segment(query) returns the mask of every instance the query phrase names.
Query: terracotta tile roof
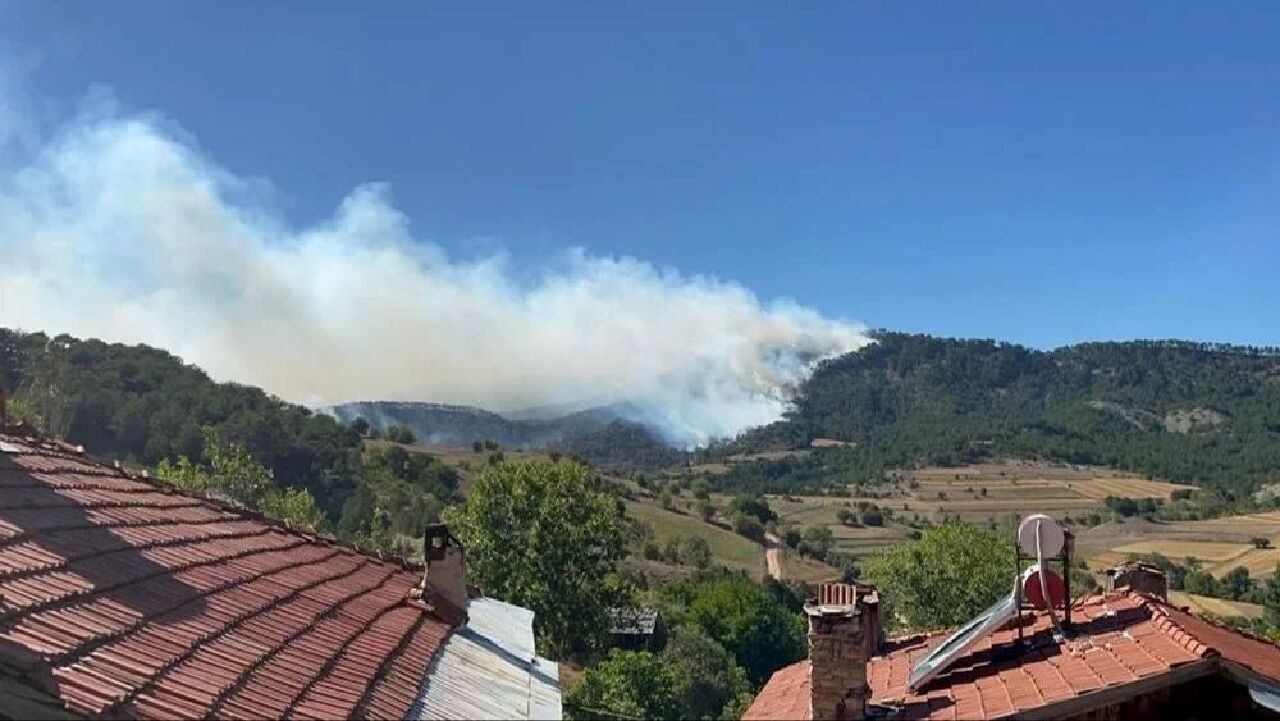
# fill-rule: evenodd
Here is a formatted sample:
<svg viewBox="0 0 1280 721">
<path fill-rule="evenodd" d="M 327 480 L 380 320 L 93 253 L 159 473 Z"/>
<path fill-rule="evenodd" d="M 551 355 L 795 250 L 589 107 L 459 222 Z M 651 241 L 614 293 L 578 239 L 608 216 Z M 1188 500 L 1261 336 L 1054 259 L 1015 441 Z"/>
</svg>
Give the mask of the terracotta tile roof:
<svg viewBox="0 0 1280 721">
<path fill-rule="evenodd" d="M 1234 661 L 1268 678 L 1280 680 L 1280 647 L 1214 624 L 1148 596 L 1127 590 L 1087 598 L 1073 605 L 1074 635 L 1062 646 L 1052 643 L 1050 619 L 1044 613 L 1023 621 L 1028 648 L 1020 653 L 1013 653 L 1017 632 L 1016 619 L 992 634 L 918 692 L 907 691 L 907 680 L 912 664 L 948 635 L 942 632 L 890 644 L 884 655 L 872 659 L 867 668 L 872 704 L 895 708 L 894 719 L 993 719 L 1041 708 L 1096 692 L 1151 680 L 1199 662 L 1210 663 L 1220 657 Z M 749 720 L 808 718 L 809 661 L 777 671 L 742 718 Z"/>
<path fill-rule="evenodd" d="M 774 719 L 809 719 L 810 685 L 809 673 L 810 662 L 805 660 L 784 668 L 774 673 L 748 709 L 741 717 L 742 721 L 756 721 Z"/>
<path fill-rule="evenodd" d="M 347 718 L 403 718 L 414 701 L 425 673 L 452 628 L 426 606 L 407 597 L 422 574 L 399 563 L 385 562 L 336 543 L 290 530 L 216 502 L 180 493 L 91 460 L 64 445 L 12 434 L 0 433 L 0 677 L 16 678 L 53 696 L 77 714 L 153 718 Z"/>
</svg>

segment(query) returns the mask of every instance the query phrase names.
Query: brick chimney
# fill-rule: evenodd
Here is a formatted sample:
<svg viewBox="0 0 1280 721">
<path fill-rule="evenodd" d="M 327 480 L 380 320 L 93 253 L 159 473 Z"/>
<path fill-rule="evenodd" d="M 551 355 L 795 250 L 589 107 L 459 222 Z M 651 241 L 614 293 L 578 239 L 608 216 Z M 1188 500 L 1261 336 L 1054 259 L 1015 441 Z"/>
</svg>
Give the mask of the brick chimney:
<svg viewBox="0 0 1280 721">
<path fill-rule="evenodd" d="M 447 526 L 443 524 L 430 524 L 424 532 L 424 543 L 425 573 L 419 592 L 422 600 L 431 605 L 437 614 L 447 621 L 456 625 L 464 623 L 467 617 L 468 597 L 464 551 L 459 541 L 449 533 Z"/>
<path fill-rule="evenodd" d="M 842 584 L 822 584 L 818 590 L 818 597 L 807 602 L 804 608 L 808 621 L 808 637 L 810 661 L 810 718 L 816 721 L 828 720 L 857 721 L 866 718 L 866 705 L 868 700 L 867 671 L 868 662 L 877 653 L 882 635 L 877 594 L 873 588 Z"/>
<path fill-rule="evenodd" d="M 1105 572 L 1108 577 L 1108 590 L 1115 590 L 1126 587 L 1132 590 L 1149 594 L 1163 600 L 1167 600 L 1167 580 L 1164 572 L 1156 565 L 1143 561 L 1130 561 L 1109 569 Z"/>
</svg>

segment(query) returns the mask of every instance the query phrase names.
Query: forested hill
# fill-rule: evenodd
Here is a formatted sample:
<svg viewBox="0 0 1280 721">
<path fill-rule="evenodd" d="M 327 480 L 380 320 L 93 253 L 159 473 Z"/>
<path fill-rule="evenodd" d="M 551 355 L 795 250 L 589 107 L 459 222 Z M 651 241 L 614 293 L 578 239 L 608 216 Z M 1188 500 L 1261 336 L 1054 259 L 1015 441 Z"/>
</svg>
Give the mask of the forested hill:
<svg viewBox="0 0 1280 721">
<path fill-rule="evenodd" d="M 202 426 L 215 427 L 225 441 L 241 445 L 272 470 L 281 486 L 306 488 L 335 519 L 357 486 L 361 438 L 354 430 L 300 406 L 283 402 L 257 388 L 229 383 L 215 383 L 203 371 L 160 349 L 0 329 L 0 381 L 10 397 L 10 412 L 34 423 L 45 432 L 84 445 L 91 454 L 153 466 L 162 460 L 184 457 L 200 462 L 203 453 Z"/>
<path fill-rule="evenodd" d="M 872 478 L 886 468 L 922 463 L 960 463 L 998 454 L 1117 466 L 1163 478 L 1246 490 L 1268 480 L 1280 480 L 1280 349 L 1165 341 L 1086 343 L 1046 352 L 994 341 L 945 339 L 880 331 L 869 347 L 823 363 L 801 390 L 786 420 L 747 433 L 725 448 L 736 452 L 805 447 L 815 437 L 855 442 L 857 446 L 737 471 L 738 481 L 772 480 L 811 483 L 819 470 Z"/>
</svg>

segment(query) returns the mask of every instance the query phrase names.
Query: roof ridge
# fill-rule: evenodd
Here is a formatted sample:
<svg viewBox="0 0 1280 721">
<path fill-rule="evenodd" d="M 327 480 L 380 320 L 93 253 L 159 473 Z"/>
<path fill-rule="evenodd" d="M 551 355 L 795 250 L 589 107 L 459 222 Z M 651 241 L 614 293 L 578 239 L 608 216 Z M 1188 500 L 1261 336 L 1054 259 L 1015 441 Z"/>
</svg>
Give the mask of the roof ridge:
<svg viewBox="0 0 1280 721">
<path fill-rule="evenodd" d="M 1198 656 L 1203 657 L 1216 656 L 1221 654 L 1216 649 L 1208 645 L 1168 613 L 1170 606 L 1161 602 L 1156 597 L 1136 592 L 1130 592 L 1135 596 L 1148 608 L 1156 622 L 1156 626 L 1172 640 Z"/>
<path fill-rule="evenodd" d="M 1216 615 L 1205 615 L 1188 607 L 1178 606 L 1165 602 L 1165 606 L 1186 614 L 1200 621 L 1219 629 L 1230 632 L 1248 639 L 1275 646 L 1280 647 L 1280 643 L 1266 637 L 1258 635 L 1248 630 L 1235 627 L 1222 622 Z M 1186 631 L 1190 635 L 1194 636 L 1194 632 Z M 1175 619 L 1170 618 L 1171 622 L 1177 623 Z"/>
</svg>

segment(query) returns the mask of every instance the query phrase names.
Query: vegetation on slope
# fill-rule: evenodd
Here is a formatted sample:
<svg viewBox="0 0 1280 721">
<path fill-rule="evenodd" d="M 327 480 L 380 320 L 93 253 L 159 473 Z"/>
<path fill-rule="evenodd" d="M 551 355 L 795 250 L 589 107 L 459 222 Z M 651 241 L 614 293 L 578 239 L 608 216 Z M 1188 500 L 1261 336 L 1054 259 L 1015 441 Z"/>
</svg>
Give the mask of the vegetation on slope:
<svg viewBox="0 0 1280 721">
<path fill-rule="evenodd" d="M 316 523 L 347 538 L 389 549 L 397 534 L 414 536 L 455 497 L 457 473 L 428 457 L 409 458 L 401 449 L 383 449 L 363 454 L 361 426 L 347 426 L 249 386 L 214 382 L 202 371 L 159 349 L 0 329 L 0 381 L 10 398 L 10 413 L 47 433 L 85 446 L 91 454 L 149 467 L 168 466 L 166 474 L 194 486 L 207 482 L 244 504 L 267 510 L 307 504 L 297 491 L 307 491 L 324 514 Z M 223 488 L 218 465 L 230 459 L 251 460 L 264 470 L 252 475 L 254 488 Z"/>
<path fill-rule="evenodd" d="M 1280 350 L 1170 341 L 1081 344 L 1045 352 L 1005 343 L 878 332 L 876 344 L 821 364 L 801 390 L 787 419 L 752 431 L 715 449 L 711 455 L 805 447 L 815 438 L 835 438 L 854 445 L 769 461 L 736 465 L 717 481 L 725 486 L 778 492 L 817 489 L 832 483 L 875 481 L 888 469 L 925 464 L 952 465 L 1001 456 L 1039 458 L 1116 467 L 1161 478 L 1244 491 L 1275 477 L 1280 461 Z"/>
</svg>

